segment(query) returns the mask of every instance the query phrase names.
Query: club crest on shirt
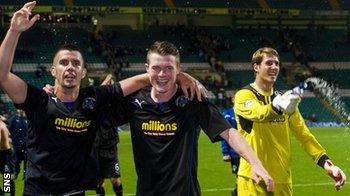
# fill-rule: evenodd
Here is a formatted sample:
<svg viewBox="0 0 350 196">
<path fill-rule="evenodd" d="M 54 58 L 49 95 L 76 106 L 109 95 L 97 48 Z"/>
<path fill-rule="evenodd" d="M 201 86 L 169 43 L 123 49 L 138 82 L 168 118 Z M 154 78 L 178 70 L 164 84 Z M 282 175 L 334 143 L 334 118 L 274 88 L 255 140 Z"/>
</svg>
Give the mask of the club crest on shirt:
<svg viewBox="0 0 350 196">
<path fill-rule="evenodd" d="M 187 98 L 184 96 L 179 96 L 176 100 L 175 102 L 176 106 L 181 107 L 185 107 L 188 102 Z"/>
<path fill-rule="evenodd" d="M 90 110 L 94 109 L 96 101 L 95 99 L 91 97 L 88 97 L 84 99 L 82 103 L 82 107 L 85 109 L 90 109 Z"/>
<path fill-rule="evenodd" d="M 244 108 L 248 108 L 252 106 L 253 102 L 253 100 L 249 100 L 245 102 L 243 106 Z"/>
</svg>

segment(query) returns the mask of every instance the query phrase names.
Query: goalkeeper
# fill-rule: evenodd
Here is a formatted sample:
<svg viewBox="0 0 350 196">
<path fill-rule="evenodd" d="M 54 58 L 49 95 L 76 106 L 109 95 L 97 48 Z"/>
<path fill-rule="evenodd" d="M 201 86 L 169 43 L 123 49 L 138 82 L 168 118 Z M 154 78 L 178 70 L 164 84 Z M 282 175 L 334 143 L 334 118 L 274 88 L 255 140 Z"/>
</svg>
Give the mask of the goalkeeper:
<svg viewBox="0 0 350 196">
<path fill-rule="evenodd" d="M 334 165 L 327 155 L 325 150 L 318 142 L 306 126 L 302 117 L 298 109 L 298 104 L 301 98 L 301 92 L 288 91 L 282 95 L 280 92 L 275 90 L 273 86 L 276 81 L 280 69 L 279 64 L 279 55 L 277 51 L 271 48 L 260 48 L 253 54 L 251 63 L 255 76 L 255 81 L 237 92 L 235 96 L 235 101 L 234 106 L 238 129 L 244 136 L 275 181 L 275 193 L 278 195 L 292 195 L 291 158 L 290 134 L 291 132 L 295 135 L 305 152 L 310 155 L 317 165 L 325 169 L 328 174 L 334 179 L 336 190 L 340 190 L 346 181 L 346 176 L 340 168 Z M 248 193 L 254 195 L 268 195 L 263 184 L 254 184 L 252 178 L 250 165 L 242 158 L 238 173 L 238 195 L 245 195 Z"/>
</svg>

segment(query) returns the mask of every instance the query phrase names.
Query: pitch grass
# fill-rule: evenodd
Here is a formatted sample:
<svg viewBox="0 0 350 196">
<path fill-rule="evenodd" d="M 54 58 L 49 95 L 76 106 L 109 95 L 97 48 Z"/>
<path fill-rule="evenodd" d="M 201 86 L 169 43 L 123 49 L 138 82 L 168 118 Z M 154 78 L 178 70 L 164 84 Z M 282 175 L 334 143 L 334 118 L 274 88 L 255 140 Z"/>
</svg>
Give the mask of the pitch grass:
<svg viewBox="0 0 350 196">
<path fill-rule="evenodd" d="M 198 176 L 203 196 L 213 196 L 230 195 L 230 190 L 234 185 L 235 179 L 231 172 L 229 163 L 222 160 L 219 143 L 212 144 L 206 136 L 202 132 L 199 142 L 199 158 Z M 315 165 L 311 158 L 302 150 L 296 138 L 292 135 L 292 166 L 294 195 L 299 196 L 322 195 L 332 196 L 330 195 L 345 196 L 350 195 L 350 186 L 348 182 L 340 192 L 335 191 L 331 180 L 322 169 Z M 337 165 L 341 167 L 350 179 L 350 129 L 342 128 L 313 128 L 312 132 L 321 144 L 327 149 L 327 153 Z M 130 136 L 129 132 L 122 132 L 120 135 L 121 142 L 118 146 L 121 165 L 122 178 L 124 191 L 124 195 L 135 195 L 136 179 L 131 146 Z M 16 195 L 22 195 L 23 181 L 17 179 Z M 105 183 L 107 195 L 114 195 L 109 180 Z M 94 191 L 88 191 L 85 195 L 94 195 Z"/>
</svg>

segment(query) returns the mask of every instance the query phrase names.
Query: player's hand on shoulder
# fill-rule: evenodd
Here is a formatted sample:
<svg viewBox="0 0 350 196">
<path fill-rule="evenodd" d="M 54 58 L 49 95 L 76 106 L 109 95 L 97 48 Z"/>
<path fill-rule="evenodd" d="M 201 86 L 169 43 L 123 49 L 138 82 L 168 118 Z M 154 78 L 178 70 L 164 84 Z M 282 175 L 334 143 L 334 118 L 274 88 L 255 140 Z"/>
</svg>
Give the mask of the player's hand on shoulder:
<svg viewBox="0 0 350 196">
<path fill-rule="evenodd" d="M 49 93 L 53 94 L 55 90 L 55 87 L 49 84 L 46 84 L 43 88 L 43 90 L 47 93 Z"/>
<path fill-rule="evenodd" d="M 207 90 L 199 81 L 188 74 L 183 72 L 181 72 L 177 75 L 177 79 L 182 90 L 184 94 L 184 96 L 190 100 L 193 100 L 196 94 L 196 97 L 198 101 L 202 101 L 202 98 L 205 98 L 204 99 L 208 97 L 208 92 Z"/>
</svg>

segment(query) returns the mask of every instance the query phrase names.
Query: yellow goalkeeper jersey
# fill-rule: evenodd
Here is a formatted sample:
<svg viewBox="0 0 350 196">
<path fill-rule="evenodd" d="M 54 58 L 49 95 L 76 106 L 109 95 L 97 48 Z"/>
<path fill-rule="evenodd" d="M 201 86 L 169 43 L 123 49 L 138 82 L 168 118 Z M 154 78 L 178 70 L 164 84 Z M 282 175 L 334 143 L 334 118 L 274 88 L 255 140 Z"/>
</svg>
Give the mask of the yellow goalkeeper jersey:
<svg viewBox="0 0 350 196">
<path fill-rule="evenodd" d="M 280 112 L 273 107 L 271 102 L 276 94 L 280 92 L 276 91 L 269 94 L 259 91 L 252 83 L 237 92 L 235 96 L 234 106 L 238 129 L 247 140 L 254 150 L 264 166 L 270 174 L 276 183 L 292 183 L 291 172 L 291 146 L 290 133 L 293 132 L 304 150 L 309 154 L 316 163 L 322 158 L 325 157 L 325 150 L 317 141 L 305 124 L 304 120 L 298 110 L 290 115 Z M 250 165 L 243 159 L 241 159 L 238 175 L 250 178 L 252 178 Z"/>
</svg>

